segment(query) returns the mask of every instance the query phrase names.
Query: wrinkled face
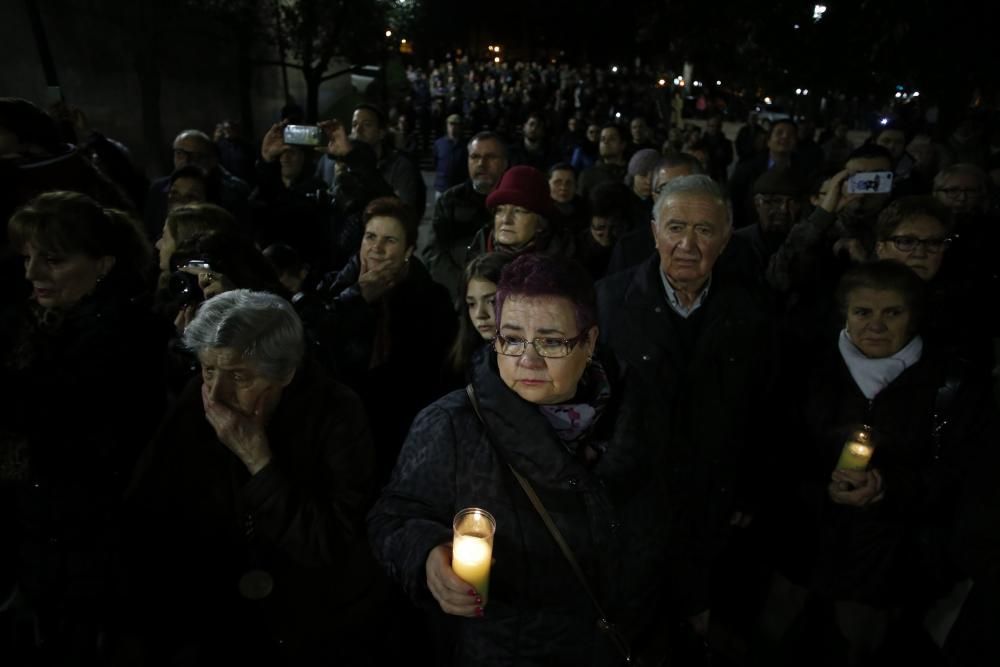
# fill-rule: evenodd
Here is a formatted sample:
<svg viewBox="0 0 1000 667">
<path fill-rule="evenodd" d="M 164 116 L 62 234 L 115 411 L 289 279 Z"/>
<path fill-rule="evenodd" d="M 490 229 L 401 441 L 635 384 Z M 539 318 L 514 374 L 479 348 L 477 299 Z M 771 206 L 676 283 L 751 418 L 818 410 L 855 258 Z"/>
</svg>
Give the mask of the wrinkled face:
<svg viewBox="0 0 1000 667">
<path fill-rule="evenodd" d="M 940 186 L 935 189 L 934 194 L 935 198 L 950 209 L 959 213 L 980 213 L 985 209 L 987 189 L 974 174 L 959 173 L 944 178 Z"/>
<path fill-rule="evenodd" d="M 413 248 L 408 246 L 404 227 L 396 218 L 385 216 L 375 216 L 367 223 L 362 241 L 360 253 L 365 260 L 369 270 L 376 269 L 385 269 L 391 272 L 399 271 L 412 254 Z"/>
<path fill-rule="evenodd" d="M 797 139 L 797 129 L 789 123 L 778 123 L 770 133 L 767 145 L 771 153 L 776 154 L 788 154 L 795 150 Z"/>
<path fill-rule="evenodd" d="M 575 173 L 571 170 L 558 170 L 553 172 L 549 179 L 550 196 L 555 201 L 559 203 L 568 203 L 573 199 L 575 191 Z"/>
<path fill-rule="evenodd" d="M 381 142 L 385 135 L 384 129 L 380 128 L 377 115 L 369 109 L 356 109 L 352 115 L 351 137 L 358 140 L 373 146 Z"/>
<path fill-rule="evenodd" d="M 877 290 L 869 288 L 859 288 L 848 294 L 846 327 L 849 336 L 855 345 L 865 356 L 876 359 L 889 357 L 901 350 L 913 337 L 910 330 L 911 314 L 909 308 L 901 294 L 893 290 Z"/>
<path fill-rule="evenodd" d="M 280 400 L 283 389 L 290 383 L 294 374 L 280 380 L 275 380 L 264 377 L 258 372 L 254 363 L 243 359 L 237 350 L 230 348 L 204 348 L 198 355 L 202 371 L 202 376 L 205 392 L 210 400 L 220 403 L 246 417 L 252 417 L 256 414 L 270 415 Z"/>
<path fill-rule="evenodd" d="M 652 174 L 650 173 L 642 174 L 638 173 L 633 176 L 633 183 L 632 187 L 635 194 L 642 199 L 648 199 L 652 193 Z"/>
<path fill-rule="evenodd" d="M 170 268 L 170 259 L 176 250 L 176 242 L 168 225 L 165 222 L 160 237 L 155 244 L 159 257 L 159 269 L 167 272 Z"/>
<path fill-rule="evenodd" d="M 601 158 L 606 159 L 620 159 L 623 155 L 625 146 L 621 136 L 617 130 L 613 128 L 605 128 L 600 131 L 599 152 Z"/>
<path fill-rule="evenodd" d="M 532 241 L 539 230 L 539 216 L 525 208 L 510 204 L 505 204 L 497 207 L 495 212 L 494 229 L 494 236 L 497 242 L 506 245 L 520 246 Z"/>
<path fill-rule="evenodd" d="M 304 150 L 294 147 L 288 147 L 281 153 L 280 160 L 281 177 L 290 181 L 294 181 L 301 175 L 306 159 L 306 154 Z"/>
<path fill-rule="evenodd" d="M 168 212 L 186 204 L 207 202 L 207 193 L 203 182 L 197 179 L 191 178 L 177 178 L 171 186 L 167 198 L 167 208 Z"/>
<path fill-rule="evenodd" d="M 726 205 L 706 196 L 692 194 L 679 194 L 669 198 L 661 204 L 660 223 L 653 222 L 656 246 L 660 259 L 660 269 L 674 285 L 702 282 L 708 278 L 716 261 L 728 242 L 731 232 Z"/>
<path fill-rule="evenodd" d="M 848 205 L 848 209 L 853 209 L 861 213 L 874 213 L 885 207 L 891 197 L 891 193 L 856 193 L 845 195 L 845 200 L 850 197 L 853 201 Z M 892 166 L 889 160 L 883 157 L 874 157 L 870 158 L 856 158 L 848 160 L 845 165 L 846 170 L 851 174 L 863 172 L 886 171 L 892 171 Z M 845 180 L 842 191 L 846 193 L 847 184 Z"/>
<path fill-rule="evenodd" d="M 467 286 L 465 299 L 469 317 L 472 324 L 483 339 L 488 340 L 492 339 L 496 333 L 495 306 L 496 284 L 484 278 L 471 278 Z"/>
<path fill-rule="evenodd" d="M 537 117 L 531 117 L 524 123 L 523 130 L 524 136 L 531 141 L 538 141 L 544 136 L 544 127 Z"/>
<path fill-rule="evenodd" d="M 96 259 L 82 253 L 71 253 L 42 249 L 28 242 L 22 250 L 26 279 L 33 284 L 33 297 L 38 304 L 47 309 L 63 309 L 73 307 L 85 296 L 94 290 L 99 279 L 109 272 L 115 263 L 114 257 L 107 256 Z"/>
<path fill-rule="evenodd" d="M 493 189 L 500 179 L 507 166 L 504 148 L 494 139 L 474 140 L 469 147 L 468 167 L 470 176 L 477 192 L 486 193 Z"/>
<path fill-rule="evenodd" d="M 174 142 L 173 149 L 174 168 L 177 169 L 189 165 L 197 166 L 208 173 L 217 167 L 217 158 L 212 147 L 196 136 L 186 136 Z"/>
<path fill-rule="evenodd" d="M 876 243 L 876 253 L 880 259 L 889 259 L 907 265 L 925 281 L 929 281 L 935 277 L 939 271 L 944 257 L 945 248 L 942 244 L 947 237 L 946 227 L 936 218 L 925 215 L 917 215 L 903 220 L 895 229 L 891 239 Z M 912 249 L 907 251 L 898 249 L 897 242 L 902 246 L 913 245 Z M 940 246 L 932 249 L 927 242 Z"/>
<path fill-rule="evenodd" d="M 903 131 L 895 129 L 881 131 L 876 141 L 876 144 L 885 148 L 889 151 L 894 162 L 898 161 L 902 156 L 905 150 L 906 143 Z"/>
<path fill-rule="evenodd" d="M 578 384 L 596 344 L 597 328 L 592 326 L 585 339 L 579 342 L 565 358 L 542 358 L 529 342 L 522 357 L 514 357 L 497 353 L 499 373 L 504 383 L 526 401 L 537 404 L 556 404 L 570 400 L 576 393 Z M 562 340 L 576 337 L 578 332 L 573 304 L 567 299 L 560 297 L 526 297 L 511 295 L 503 303 L 499 332 L 509 339 L 532 341 L 536 339 Z"/>
<path fill-rule="evenodd" d="M 766 233 L 779 234 L 777 233 L 787 234 L 798 219 L 801 212 L 801 205 L 798 199 L 790 196 L 777 194 L 756 194 L 754 198 L 754 203 L 761 229 Z"/>
</svg>

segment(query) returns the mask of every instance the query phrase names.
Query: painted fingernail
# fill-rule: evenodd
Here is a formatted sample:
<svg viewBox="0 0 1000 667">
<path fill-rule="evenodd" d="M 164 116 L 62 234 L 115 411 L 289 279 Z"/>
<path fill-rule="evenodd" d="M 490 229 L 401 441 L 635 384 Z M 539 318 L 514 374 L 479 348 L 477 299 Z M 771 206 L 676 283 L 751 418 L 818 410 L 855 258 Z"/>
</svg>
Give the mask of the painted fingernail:
<svg viewBox="0 0 1000 667">
<path fill-rule="evenodd" d="M 476 616 L 481 618 L 484 614 L 482 608 L 480 607 L 476 607 L 475 612 Z"/>
<path fill-rule="evenodd" d="M 468 595 L 472 596 L 476 596 L 476 593 L 474 589 L 469 589 L 468 591 Z"/>
<path fill-rule="evenodd" d="M 476 596 L 475 600 L 478 605 L 480 605 L 482 604 L 482 600 L 480 596 Z"/>
</svg>

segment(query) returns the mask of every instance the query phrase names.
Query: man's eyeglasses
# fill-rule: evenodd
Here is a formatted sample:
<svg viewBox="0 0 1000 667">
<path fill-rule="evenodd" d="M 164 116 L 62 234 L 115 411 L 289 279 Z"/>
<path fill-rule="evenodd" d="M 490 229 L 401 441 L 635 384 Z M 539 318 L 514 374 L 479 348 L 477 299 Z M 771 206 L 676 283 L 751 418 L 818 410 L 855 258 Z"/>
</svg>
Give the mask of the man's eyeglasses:
<svg viewBox="0 0 1000 667">
<path fill-rule="evenodd" d="M 174 147 L 173 152 L 175 158 L 182 157 L 188 161 L 195 163 L 201 162 L 210 156 L 206 153 L 186 150 Z"/>
<path fill-rule="evenodd" d="M 508 337 L 498 333 L 493 340 L 496 351 L 506 356 L 520 357 L 524 355 L 529 344 L 533 347 L 539 356 L 545 358 L 560 358 L 568 356 L 579 342 L 583 340 L 587 335 L 586 331 L 570 339 L 548 337 L 540 337 L 529 341 L 523 338 L 515 337 Z"/>
<path fill-rule="evenodd" d="M 899 252 L 908 253 L 912 252 L 922 245 L 928 253 L 934 254 L 939 253 L 949 246 L 951 242 L 951 238 L 940 238 L 922 239 L 912 236 L 900 235 L 902 236 L 893 236 L 888 238 Z"/>
<path fill-rule="evenodd" d="M 934 191 L 940 193 L 951 199 L 956 199 L 963 196 L 968 197 L 976 196 L 982 194 L 983 189 L 981 188 L 946 187 L 948 188 L 939 188 Z"/>
</svg>

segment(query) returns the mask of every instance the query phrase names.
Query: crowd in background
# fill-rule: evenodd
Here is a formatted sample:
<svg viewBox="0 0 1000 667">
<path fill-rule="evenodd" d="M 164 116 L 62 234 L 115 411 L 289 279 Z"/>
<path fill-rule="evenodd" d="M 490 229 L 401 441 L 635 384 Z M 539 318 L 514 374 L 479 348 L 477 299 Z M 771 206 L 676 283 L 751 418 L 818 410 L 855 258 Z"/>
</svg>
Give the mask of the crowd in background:
<svg viewBox="0 0 1000 667">
<path fill-rule="evenodd" d="M 692 123 L 682 95 L 655 84 L 652 71 L 460 60 L 407 70 L 411 92 L 387 107 L 359 103 L 348 124 L 322 120 L 309 140 L 294 139 L 295 108 L 255 142 L 229 120 L 176 134 L 170 173 L 142 174 L 124 145 L 90 127 L 80 110 L 0 97 L 0 214 L 7 226 L 0 255 L 0 390 L 6 398 L 0 437 L 0 651 L 5 664 L 344 664 L 611 665 L 642 656 L 643 665 L 996 664 L 1000 590 L 997 399 L 1000 272 L 1000 116 L 973 109 L 953 128 L 889 113 L 859 142 L 840 118 L 753 117 L 727 138 L 723 108 L 699 102 Z M 483 506 L 498 518 L 490 592 L 470 587 L 451 567 L 452 516 L 465 506 Z M 533 485 L 580 564 L 574 568 L 542 519 L 524 487 Z M 872 444 L 861 464 L 843 452 Z"/>
</svg>

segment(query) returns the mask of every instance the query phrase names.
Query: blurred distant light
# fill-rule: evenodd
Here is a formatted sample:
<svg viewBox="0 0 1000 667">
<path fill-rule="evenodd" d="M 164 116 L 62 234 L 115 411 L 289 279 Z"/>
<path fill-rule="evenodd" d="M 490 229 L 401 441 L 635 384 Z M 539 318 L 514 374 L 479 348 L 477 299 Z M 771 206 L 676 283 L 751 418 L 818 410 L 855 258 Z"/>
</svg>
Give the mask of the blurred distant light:
<svg viewBox="0 0 1000 667">
<path fill-rule="evenodd" d="M 617 66 L 613 66 L 612 65 L 611 70 L 613 73 L 617 73 L 618 72 L 618 68 Z"/>
<path fill-rule="evenodd" d="M 809 90 L 807 89 L 803 89 L 802 95 L 804 95 L 805 96 L 809 94 Z"/>
<path fill-rule="evenodd" d="M 820 4 L 815 4 L 813 11 L 813 21 L 818 22 L 822 19 L 827 10 L 827 6 Z"/>
<path fill-rule="evenodd" d="M 621 116 L 621 112 L 616 112 L 615 115 L 616 118 L 620 118 Z"/>
<path fill-rule="evenodd" d="M 666 80 L 661 78 L 661 79 L 658 80 L 658 84 L 659 86 L 663 86 L 666 84 Z"/>
<path fill-rule="evenodd" d="M 500 60 L 499 56 L 495 57 L 494 58 L 494 62 L 499 64 Z"/>
<path fill-rule="evenodd" d="M 884 126 L 888 125 L 889 121 L 890 120 L 886 117 L 882 117 L 879 121 L 880 125 Z"/>
<path fill-rule="evenodd" d="M 721 80 L 717 80 L 716 83 L 717 86 L 721 86 L 722 85 L 722 81 Z"/>
<path fill-rule="evenodd" d="M 401 44 L 406 44 L 407 42 L 408 41 L 404 38 L 402 39 L 401 40 Z"/>
<path fill-rule="evenodd" d="M 764 97 L 764 102 L 769 105 L 773 103 L 771 98 L 769 97 Z"/>
<path fill-rule="evenodd" d="M 388 38 L 392 36 L 392 31 L 387 29 L 385 32 L 385 36 Z"/>
<path fill-rule="evenodd" d="M 920 92 L 918 91 L 914 91 L 911 96 L 915 98 L 920 96 Z"/>
<path fill-rule="evenodd" d="M 797 88 L 795 91 L 796 95 L 800 95 L 802 94 L 802 90 L 801 88 Z"/>
<path fill-rule="evenodd" d="M 800 25 L 798 24 L 794 24 L 793 27 L 794 30 L 798 30 L 800 29 Z"/>
<path fill-rule="evenodd" d="M 496 45 L 494 48 L 495 52 L 498 53 L 501 51 L 501 47 L 500 45 Z"/>
<path fill-rule="evenodd" d="M 901 92 L 896 92 L 894 96 L 897 99 L 901 98 L 903 96 Z"/>
</svg>

